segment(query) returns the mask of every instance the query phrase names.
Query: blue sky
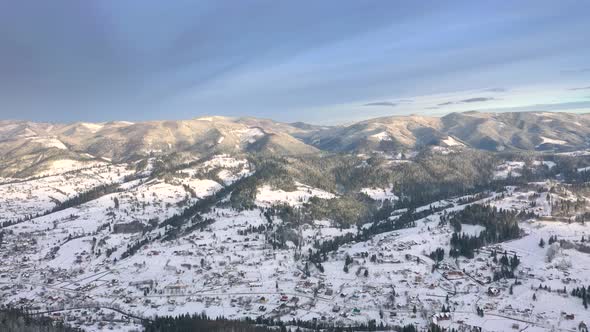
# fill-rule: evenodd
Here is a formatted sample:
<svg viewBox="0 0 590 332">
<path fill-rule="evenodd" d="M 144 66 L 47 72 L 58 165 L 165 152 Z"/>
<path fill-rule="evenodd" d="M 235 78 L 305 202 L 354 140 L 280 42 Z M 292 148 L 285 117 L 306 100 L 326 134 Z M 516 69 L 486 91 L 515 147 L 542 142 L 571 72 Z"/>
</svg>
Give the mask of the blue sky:
<svg viewBox="0 0 590 332">
<path fill-rule="evenodd" d="M 93 1 L 52 1 L 8 0 L 0 3 L 0 118 L 66 122 L 123 120 L 184 119 L 207 115 L 254 116 L 286 121 L 302 121 L 333 124 L 379 116 L 403 114 L 443 114 L 456 111 L 478 110 L 499 111 L 523 110 L 590 112 L 590 1 L 275 1 L 182 1 L 109 0 Z"/>
</svg>

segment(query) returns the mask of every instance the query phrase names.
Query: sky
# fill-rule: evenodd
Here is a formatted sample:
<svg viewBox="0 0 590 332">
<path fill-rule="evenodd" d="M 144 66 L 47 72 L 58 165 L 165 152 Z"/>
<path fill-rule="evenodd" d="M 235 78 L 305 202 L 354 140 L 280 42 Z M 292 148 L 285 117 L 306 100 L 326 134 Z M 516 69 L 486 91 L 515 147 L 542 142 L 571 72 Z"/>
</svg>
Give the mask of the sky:
<svg viewBox="0 0 590 332">
<path fill-rule="evenodd" d="M 460 111 L 549 111 L 590 112 L 590 1 L 551 0 L 495 1 L 360 1 L 192 0 L 188 1 L 104 0 L 99 1 L 57 0 L 48 1 L 6 0 L 0 3 L 0 118 L 59 122 L 128 120 L 188 119 L 205 115 L 250 116 L 279 120 L 334 124 L 381 116 L 412 114 L 439 115 Z"/>
</svg>

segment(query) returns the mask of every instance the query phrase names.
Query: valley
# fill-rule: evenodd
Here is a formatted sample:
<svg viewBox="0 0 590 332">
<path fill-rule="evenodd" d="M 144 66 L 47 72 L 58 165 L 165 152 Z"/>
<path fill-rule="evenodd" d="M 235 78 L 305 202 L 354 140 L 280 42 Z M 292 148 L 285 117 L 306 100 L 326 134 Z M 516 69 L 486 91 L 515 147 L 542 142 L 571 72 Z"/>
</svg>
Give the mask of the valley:
<svg viewBox="0 0 590 332">
<path fill-rule="evenodd" d="M 291 329 L 351 327 L 368 330 L 398 330 L 412 326 L 419 330 L 454 329 L 458 331 L 580 331 L 589 322 L 587 307 L 590 289 L 589 204 L 590 155 L 582 128 L 566 135 L 563 123 L 588 121 L 586 115 L 541 113 L 495 114 L 461 113 L 439 118 L 374 119 L 344 127 L 298 126 L 257 119 L 202 118 L 183 122 L 55 125 L 23 123 L 0 125 L 2 157 L 0 176 L 0 304 L 88 331 L 141 331 L 158 317 L 197 314 L 234 320 L 250 319 L 262 326 L 280 326 Z M 162 134 L 160 128 L 169 128 L 170 137 Z"/>
</svg>

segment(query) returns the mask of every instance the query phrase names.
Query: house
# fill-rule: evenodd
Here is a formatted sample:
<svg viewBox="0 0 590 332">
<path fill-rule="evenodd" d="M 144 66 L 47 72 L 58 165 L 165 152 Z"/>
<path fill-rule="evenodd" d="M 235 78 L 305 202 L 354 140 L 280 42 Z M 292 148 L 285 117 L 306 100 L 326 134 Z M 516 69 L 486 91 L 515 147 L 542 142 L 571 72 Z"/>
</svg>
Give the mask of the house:
<svg viewBox="0 0 590 332">
<path fill-rule="evenodd" d="M 154 287 L 154 280 L 148 279 L 147 280 L 135 281 L 129 283 L 129 286 L 133 286 L 137 288 L 137 289 L 152 288 Z"/>
<path fill-rule="evenodd" d="M 173 284 L 165 286 L 165 290 L 169 293 L 173 294 L 177 294 L 183 292 L 188 286 L 183 284 L 177 283 L 178 284 Z"/>
<path fill-rule="evenodd" d="M 495 296 L 499 295 L 500 291 L 498 288 L 494 287 L 489 287 L 487 293 L 491 296 Z"/>
<path fill-rule="evenodd" d="M 452 270 L 454 271 L 445 271 L 443 274 L 443 276 L 447 279 L 451 279 L 462 278 L 464 275 L 465 274 L 461 271 L 456 271 Z"/>
<path fill-rule="evenodd" d="M 447 312 L 440 312 L 442 313 L 438 313 L 432 316 L 432 322 L 433 324 L 437 324 L 441 321 L 451 320 L 452 318 L 451 313 Z"/>
</svg>

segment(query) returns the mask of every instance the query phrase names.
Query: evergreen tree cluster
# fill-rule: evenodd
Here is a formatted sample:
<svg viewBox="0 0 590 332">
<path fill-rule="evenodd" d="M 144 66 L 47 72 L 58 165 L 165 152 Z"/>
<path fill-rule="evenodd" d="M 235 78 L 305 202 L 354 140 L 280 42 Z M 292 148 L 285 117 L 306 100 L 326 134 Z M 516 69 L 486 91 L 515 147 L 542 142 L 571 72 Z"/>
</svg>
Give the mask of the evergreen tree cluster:
<svg viewBox="0 0 590 332">
<path fill-rule="evenodd" d="M 451 249 L 449 253 L 451 257 L 463 256 L 469 258 L 473 258 L 475 250 L 484 246 L 517 238 L 520 236 L 520 229 L 517 222 L 533 216 L 527 213 L 498 209 L 494 207 L 475 204 L 468 206 L 462 210 L 457 212 L 452 215 L 449 222 L 455 231 L 452 235 L 451 240 Z M 462 224 L 480 225 L 486 227 L 477 236 L 460 233 Z"/>
<path fill-rule="evenodd" d="M 46 214 L 52 213 L 63 210 L 83 204 L 101 197 L 110 194 L 120 191 L 118 182 L 114 184 L 108 184 L 95 187 L 85 192 L 81 193 L 74 197 L 68 199 L 60 203 Z"/>
<path fill-rule="evenodd" d="M 588 304 L 590 300 L 590 286 L 586 287 L 581 286 L 583 287 L 577 287 L 572 290 L 571 295 L 582 299 L 582 303 L 584 307 L 584 308 L 588 309 Z"/>
<path fill-rule="evenodd" d="M 47 317 L 39 317 L 33 316 L 22 310 L 14 308 L 0 309 L 0 331 L 7 332 L 81 332 L 82 330 L 65 326 L 61 322 L 56 322 Z"/>
<path fill-rule="evenodd" d="M 239 320 L 231 320 L 223 317 L 211 318 L 204 313 L 190 315 L 186 314 L 175 317 L 158 317 L 153 320 L 143 322 L 145 332 L 226 332 L 284 332 L 288 331 L 293 332 L 300 332 L 304 330 L 323 331 L 327 332 L 380 331 L 389 331 L 393 330 L 402 331 L 418 331 L 410 329 L 409 325 L 405 327 L 392 327 L 382 324 L 377 324 L 375 320 L 352 326 L 336 326 L 333 322 L 313 320 L 312 321 L 292 320 L 287 322 L 264 317 L 259 317 L 255 319 L 247 318 Z"/>
<path fill-rule="evenodd" d="M 429 257 L 433 260 L 437 262 L 439 262 L 443 260 L 444 258 L 444 249 L 442 248 L 437 248 L 437 249 L 429 254 Z"/>
</svg>

